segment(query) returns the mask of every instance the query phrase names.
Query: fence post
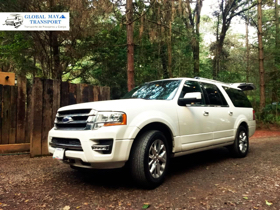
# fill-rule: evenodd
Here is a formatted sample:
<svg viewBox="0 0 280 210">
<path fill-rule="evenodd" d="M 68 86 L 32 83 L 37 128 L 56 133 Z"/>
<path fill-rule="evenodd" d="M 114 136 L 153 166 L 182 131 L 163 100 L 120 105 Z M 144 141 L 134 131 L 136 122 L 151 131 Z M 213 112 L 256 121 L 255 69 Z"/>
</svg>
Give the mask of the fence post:
<svg viewBox="0 0 280 210">
<path fill-rule="evenodd" d="M 14 144 L 16 143 L 16 139 L 17 121 L 17 95 L 18 97 L 17 91 L 17 87 L 15 86 L 11 86 L 11 96 L 10 113 L 10 122 L 9 139 L 9 144 Z"/>
<path fill-rule="evenodd" d="M 39 78 L 34 78 L 33 82 L 32 93 L 31 115 L 31 130 L 30 151 L 30 155 L 31 157 L 40 156 L 42 153 L 41 141 L 42 137 L 42 107 L 43 83 L 41 79 Z"/>
<path fill-rule="evenodd" d="M 2 106 L 3 108 L 3 99 L 2 101 L 3 93 L 3 87 L 4 86 L 0 85 L 0 145 L 2 142 L 2 125 L 3 111 Z"/>
<path fill-rule="evenodd" d="M 43 114 L 42 123 L 42 146 L 41 144 L 42 151 L 42 155 L 47 155 L 49 154 L 48 149 L 48 133 L 51 128 L 52 128 L 53 124 L 53 115 L 52 117 L 53 111 L 53 81 L 48 79 L 43 81 L 43 101 L 42 110 Z"/>
<path fill-rule="evenodd" d="M 25 115 L 26 109 L 25 110 L 26 98 L 26 77 L 18 77 L 17 80 L 17 88 L 18 92 L 17 103 L 17 126 L 16 139 L 16 143 L 24 143 L 25 141 L 25 129 L 26 113 Z"/>
<path fill-rule="evenodd" d="M 25 143 L 30 143 L 31 136 L 31 132 L 32 128 L 31 127 L 32 123 L 31 119 L 32 121 L 32 85 L 29 83 L 27 83 L 26 99 L 27 101 L 26 111 L 26 115 L 25 120 L 26 118 L 25 129 Z"/>
<path fill-rule="evenodd" d="M 77 85 L 75 84 L 69 83 L 69 98 L 68 105 L 76 104 L 77 102 Z"/>
<path fill-rule="evenodd" d="M 54 122 L 57 111 L 60 107 L 61 101 L 61 95 L 60 97 L 61 91 L 61 81 L 57 80 L 53 80 L 53 107 L 52 122 Z"/>
<path fill-rule="evenodd" d="M 99 87 L 98 86 L 94 86 L 93 88 L 94 96 L 94 101 L 98 101 L 99 99 Z"/>
<path fill-rule="evenodd" d="M 9 133 L 11 122 L 11 111 L 10 107 L 11 97 L 11 86 L 3 86 L 3 113 L 2 130 L 2 144 L 8 144 L 9 142 Z"/>
<path fill-rule="evenodd" d="M 67 82 L 62 82 L 61 85 L 61 99 L 60 103 L 61 107 L 63 106 L 67 106 L 69 101 L 69 83 Z"/>
</svg>

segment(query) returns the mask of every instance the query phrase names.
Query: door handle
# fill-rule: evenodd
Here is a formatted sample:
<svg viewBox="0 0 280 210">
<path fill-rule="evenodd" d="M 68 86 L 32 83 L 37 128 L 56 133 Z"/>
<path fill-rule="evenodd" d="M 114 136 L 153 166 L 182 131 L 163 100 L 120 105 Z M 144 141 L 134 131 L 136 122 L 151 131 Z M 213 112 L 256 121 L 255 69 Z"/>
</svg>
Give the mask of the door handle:
<svg viewBox="0 0 280 210">
<path fill-rule="evenodd" d="M 209 112 L 205 111 L 204 111 L 203 115 L 206 116 L 210 115 L 209 114 Z"/>
<path fill-rule="evenodd" d="M 230 111 L 228 112 L 231 117 L 233 114 L 233 113 L 234 112 Z"/>
</svg>

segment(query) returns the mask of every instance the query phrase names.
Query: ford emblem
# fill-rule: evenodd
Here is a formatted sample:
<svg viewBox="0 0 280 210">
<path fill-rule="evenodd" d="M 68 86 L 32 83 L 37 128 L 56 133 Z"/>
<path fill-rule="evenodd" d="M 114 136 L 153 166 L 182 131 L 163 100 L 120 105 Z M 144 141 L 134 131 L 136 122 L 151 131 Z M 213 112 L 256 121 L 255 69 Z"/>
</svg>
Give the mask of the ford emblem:
<svg viewBox="0 0 280 210">
<path fill-rule="evenodd" d="M 69 116 L 67 116 L 63 118 L 62 121 L 64 123 L 69 123 L 73 121 L 73 118 Z"/>
</svg>

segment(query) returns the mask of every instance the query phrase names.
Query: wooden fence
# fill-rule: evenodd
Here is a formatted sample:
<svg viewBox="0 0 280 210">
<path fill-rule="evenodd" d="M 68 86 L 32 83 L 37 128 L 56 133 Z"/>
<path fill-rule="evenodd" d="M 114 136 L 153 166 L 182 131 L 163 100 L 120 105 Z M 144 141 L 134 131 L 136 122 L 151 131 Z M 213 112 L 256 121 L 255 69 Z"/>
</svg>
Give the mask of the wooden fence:
<svg viewBox="0 0 280 210">
<path fill-rule="evenodd" d="M 30 153 L 31 157 L 49 154 L 48 153 L 48 145 L 47 140 L 48 132 L 53 126 L 55 116 L 59 107 L 78 103 L 105 100 L 110 100 L 110 87 L 101 87 L 84 84 L 73 84 L 66 82 L 62 82 L 54 80 L 35 78 L 31 85 L 24 77 L 19 77 L 17 81 L 17 86 L 4 86 L 0 85 L 0 101 L 2 101 L 2 105 L 0 107 L 0 153 L 7 152 L 14 152 L 30 148 Z"/>
</svg>

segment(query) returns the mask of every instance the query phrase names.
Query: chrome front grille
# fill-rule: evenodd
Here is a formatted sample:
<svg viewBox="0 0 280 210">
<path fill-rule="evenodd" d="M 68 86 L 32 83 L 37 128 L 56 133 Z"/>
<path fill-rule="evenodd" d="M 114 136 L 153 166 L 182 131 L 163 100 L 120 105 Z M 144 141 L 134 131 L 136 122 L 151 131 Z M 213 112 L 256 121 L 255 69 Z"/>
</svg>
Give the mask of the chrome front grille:
<svg viewBox="0 0 280 210">
<path fill-rule="evenodd" d="M 92 119 L 93 116 L 95 116 L 95 111 L 90 109 L 76 109 L 78 110 L 73 110 L 59 111 L 56 116 L 55 123 L 55 129 L 60 130 L 88 130 L 92 129 L 93 124 Z"/>
</svg>

